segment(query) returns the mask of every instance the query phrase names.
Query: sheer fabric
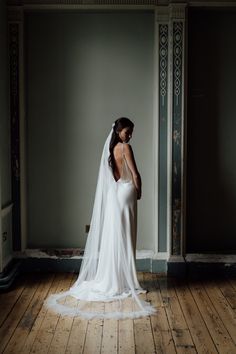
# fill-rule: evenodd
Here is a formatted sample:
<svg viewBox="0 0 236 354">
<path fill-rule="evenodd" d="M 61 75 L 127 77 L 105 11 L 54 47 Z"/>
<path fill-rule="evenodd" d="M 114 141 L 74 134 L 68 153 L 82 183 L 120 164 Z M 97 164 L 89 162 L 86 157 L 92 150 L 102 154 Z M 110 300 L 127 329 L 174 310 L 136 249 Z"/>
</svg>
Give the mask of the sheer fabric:
<svg viewBox="0 0 236 354">
<path fill-rule="evenodd" d="M 104 146 L 100 164 L 91 223 L 79 274 L 78 278 L 68 291 L 50 295 L 45 301 L 45 306 L 62 315 L 73 316 L 79 316 L 87 319 L 98 318 L 136 318 L 153 314 L 157 311 L 149 302 L 141 299 L 138 294 L 147 292 L 140 285 L 136 274 L 135 257 L 137 226 L 137 193 L 132 179 L 132 175 L 123 153 L 122 175 L 119 180 L 115 180 L 111 169 L 108 163 L 109 151 L 109 144 L 113 130 L 112 129 L 107 138 Z M 111 303 L 108 307 L 107 303 Z"/>
</svg>

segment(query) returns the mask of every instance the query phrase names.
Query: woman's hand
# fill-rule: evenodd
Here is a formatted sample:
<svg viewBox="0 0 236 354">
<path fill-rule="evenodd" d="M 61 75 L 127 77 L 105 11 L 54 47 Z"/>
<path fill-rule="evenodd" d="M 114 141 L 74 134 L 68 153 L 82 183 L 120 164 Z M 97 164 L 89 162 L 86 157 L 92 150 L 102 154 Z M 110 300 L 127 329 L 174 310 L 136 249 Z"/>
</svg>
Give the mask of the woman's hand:
<svg viewBox="0 0 236 354">
<path fill-rule="evenodd" d="M 141 191 L 136 189 L 137 193 L 137 200 L 140 200 L 141 198 Z"/>
</svg>

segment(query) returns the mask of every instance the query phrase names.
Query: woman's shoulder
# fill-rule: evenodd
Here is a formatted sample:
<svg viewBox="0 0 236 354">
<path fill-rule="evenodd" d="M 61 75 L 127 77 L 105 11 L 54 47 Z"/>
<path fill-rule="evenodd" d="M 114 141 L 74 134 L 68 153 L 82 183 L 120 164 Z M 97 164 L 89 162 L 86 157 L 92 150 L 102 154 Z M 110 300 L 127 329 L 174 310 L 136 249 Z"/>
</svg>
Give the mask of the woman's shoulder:
<svg viewBox="0 0 236 354">
<path fill-rule="evenodd" d="M 124 148 L 129 148 L 132 146 L 128 143 L 125 142 L 121 143 L 123 142 L 118 142 L 114 147 L 114 149 L 118 148 L 122 148 L 120 147 L 124 146 Z"/>
<path fill-rule="evenodd" d="M 123 142 L 122 144 L 122 142 L 118 142 L 115 146 L 114 149 L 121 148 L 123 145 L 124 149 L 132 149 L 132 145 L 131 147 L 130 143 Z"/>
<path fill-rule="evenodd" d="M 114 155 L 119 156 L 121 153 L 122 155 L 122 149 L 124 153 L 125 154 L 129 155 L 128 154 L 132 153 L 132 148 L 130 144 L 128 143 L 123 142 L 122 144 L 122 142 L 118 142 L 115 146 L 113 151 L 114 153 Z"/>
<path fill-rule="evenodd" d="M 132 147 L 130 143 L 124 143 L 124 150 L 128 152 L 132 152 Z"/>
</svg>

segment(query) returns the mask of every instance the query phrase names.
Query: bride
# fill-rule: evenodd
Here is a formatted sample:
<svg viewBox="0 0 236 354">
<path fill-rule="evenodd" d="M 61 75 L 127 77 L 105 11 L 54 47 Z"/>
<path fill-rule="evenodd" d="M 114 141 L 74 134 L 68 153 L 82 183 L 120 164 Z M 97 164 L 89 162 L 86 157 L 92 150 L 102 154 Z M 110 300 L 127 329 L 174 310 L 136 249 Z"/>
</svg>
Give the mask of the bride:
<svg viewBox="0 0 236 354">
<path fill-rule="evenodd" d="M 45 300 L 45 306 L 62 315 L 77 316 L 89 319 L 94 318 L 136 318 L 153 314 L 157 311 L 150 303 L 139 298 L 139 294 L 147 292 L 140 285 L 137 278 L 135 263 L 136 240 L 137 234 L 137 202 L 141 197 L 141 178 L 136 165 L 131 145 L 128 143 L 132 136 L 134 125 L 128 118 L 121 117 L 115 121 L 104 145 L 99 170 L 91 223 L 78 278 L 69 290 L 51 295 Z M 112 302 L 113 306 L 106 310 L 101 306 L 89 306 L 92 302 Z M 67 295 L 77 300 L 76 307 L 62 301 Z"/>
</svg>

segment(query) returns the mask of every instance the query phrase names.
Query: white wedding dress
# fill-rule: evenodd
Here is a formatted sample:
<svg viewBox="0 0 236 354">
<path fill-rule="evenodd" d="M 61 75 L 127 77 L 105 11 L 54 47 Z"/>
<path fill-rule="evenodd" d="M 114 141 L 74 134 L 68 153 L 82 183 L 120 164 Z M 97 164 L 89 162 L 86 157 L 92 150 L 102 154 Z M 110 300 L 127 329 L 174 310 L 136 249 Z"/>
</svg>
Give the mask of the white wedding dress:
<svg viewBox="0 0 236 354">
<path fill-rule="evenodd" d="M 81 273 L 77 280 L 68 291 L 51 295 L 46 299 L 45 304 L 47 307 L 62 315 L 75 316 L 80 316 L 87 319 L 96 318 L 114 318 L 118 319 L 127 318 L 136 318 L 156 313 L 156 309 L 148 302 L 140 299 L 138 294 L 147 292 L 140 285 L 136 275 L 135 257 L 137 230 L 137 193 L 133 182 L 132 175 L 125 158 L 125 156 L 122 152 L 123 160 L 122 176 L 116 182 L 113 176 L 106 191 L 102 228 L 99 239 L 94 237 L 88 237 L 85 249 L 84 257 L 80 272 Z M 113 302 L 113 306 L 112 310 L 105 311 L 101 306 L 94 310 L 94 307 L 88 306 L 88 302 Z M 76 306 L 70 306 L 58 301 L 69 295 L 78 300 Z M 97 231 L 92 228 L 97 221 L 94 208 L 93 216 L 90 229 L 92 235 Z M 130 301 L 128 307 L 125 300 L 129 297 Z M 94 207 L 96 209 L 96 198 Z M 123 142 L 122 149 L 125 147 Z"/>
</svg>

